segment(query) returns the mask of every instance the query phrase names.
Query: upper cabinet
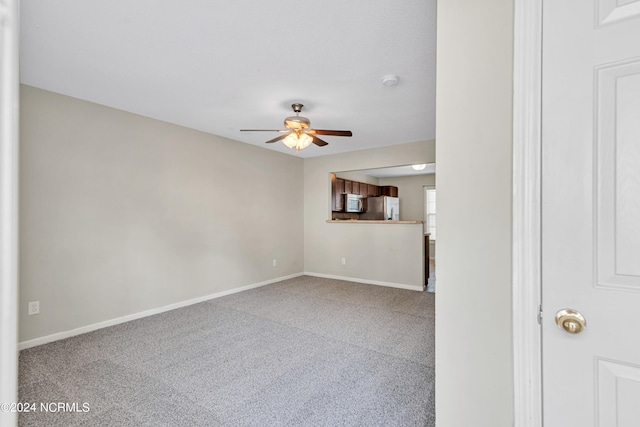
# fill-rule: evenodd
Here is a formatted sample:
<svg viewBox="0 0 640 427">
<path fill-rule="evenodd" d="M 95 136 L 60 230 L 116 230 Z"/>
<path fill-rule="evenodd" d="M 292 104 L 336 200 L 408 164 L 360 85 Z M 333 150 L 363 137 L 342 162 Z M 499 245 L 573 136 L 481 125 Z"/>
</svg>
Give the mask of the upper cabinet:
<svg viewBox="0 0 640 427">
<path fill-rule="evenodd" d="M 380 195 L 383 196 L 398 197 L 398 187 L 392 186 L 380 186 Z"/>
<path fill-rule="evenodd" d="M 371 184 L 367 184 L 367 194 L 364 196 L 369 197 L 375 197 L 380 196 L 380 187 L 376 185 Z"/>
<path fill-rule="evenodd" d="M 331 176 L 331 180 L 332 194 L 331 200 L 332 206 L 332 211 L 337 212 L 341 212 L 344 210 L 343 201 L 343 195 L 345 192 L 345 180 L 337 177 L 332 172 Z"/>
<path fill-rule="evenodd" d="M 344 193 L 350 194 L 354 194 L 353 188 L 352 181 L 346 180 L 344 182 Z"/>
<path fill-rule="evenodd" d="M 358 194 L 358 195 L 362 194 L 360 191 L 360 183 L 355 181 L 352 181 L 352 194 Z M 367 184 L 362 184 L 365 185 Z"/>
</svg>

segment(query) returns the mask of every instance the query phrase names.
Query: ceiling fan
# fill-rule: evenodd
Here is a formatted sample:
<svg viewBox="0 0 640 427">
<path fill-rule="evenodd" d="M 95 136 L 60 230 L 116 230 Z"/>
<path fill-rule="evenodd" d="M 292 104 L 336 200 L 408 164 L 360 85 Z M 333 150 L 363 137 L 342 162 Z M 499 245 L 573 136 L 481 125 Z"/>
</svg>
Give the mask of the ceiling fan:
<svg viewBox="0 0 640 427">
<path fill-rule="evenodd" d="M 284 125 L 287 129 L 281 130 L 255 129 L 242 129 L 243 132 L 254 131 L 277 132 L 286 133 L 266 142 L 267 143 L 273 143 L 282 140 L 284 144 L 290 148 L 294 148 L 298 151 L 305 148 L 313 142 L 318 146 L 324 146 L 329 144 L 315 135 L 342 136 L 351 137 L 353 132 L 342 130 L 323 130 L 310 128 L 310 119 L 298 115 L 302 110 L 304 104 L 294 103 L 291 106 L 296 115 L 285 118 Z"/>
</svg>

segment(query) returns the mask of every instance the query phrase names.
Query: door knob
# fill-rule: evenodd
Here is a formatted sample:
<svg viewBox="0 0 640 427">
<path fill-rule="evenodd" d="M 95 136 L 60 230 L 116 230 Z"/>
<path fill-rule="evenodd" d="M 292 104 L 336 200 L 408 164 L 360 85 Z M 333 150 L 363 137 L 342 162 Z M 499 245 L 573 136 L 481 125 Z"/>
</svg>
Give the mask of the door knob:
<svg viewBox="0 0 640 427">
<path fill-rule="evenodd" d="M 574 334 L 580 333 L 582 331 L 586 328 L 586 321 L 584 317 L 578 312 L 574 310 L 570 309 L 562 309 L 557 312 L 555 318 L 556 323 L 558 327 L 564 330 L 569 333 Z"/>
</svg>

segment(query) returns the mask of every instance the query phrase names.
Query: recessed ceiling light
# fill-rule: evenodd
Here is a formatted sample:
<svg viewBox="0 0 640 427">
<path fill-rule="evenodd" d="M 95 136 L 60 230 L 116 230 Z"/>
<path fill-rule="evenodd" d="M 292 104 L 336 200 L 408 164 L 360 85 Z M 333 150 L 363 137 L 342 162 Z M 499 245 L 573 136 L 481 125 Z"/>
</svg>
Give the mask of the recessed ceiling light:
<svg viewBox="0 0 640 427">
<path fill-rule="evenodd" d="M 399 76 L 394 74 L 388 74 L 390 75 L 385 75 L 382 80 L 383 85 L 388 86 L 394 86 L 398 84 L 399 80 Z"/>
</svg>

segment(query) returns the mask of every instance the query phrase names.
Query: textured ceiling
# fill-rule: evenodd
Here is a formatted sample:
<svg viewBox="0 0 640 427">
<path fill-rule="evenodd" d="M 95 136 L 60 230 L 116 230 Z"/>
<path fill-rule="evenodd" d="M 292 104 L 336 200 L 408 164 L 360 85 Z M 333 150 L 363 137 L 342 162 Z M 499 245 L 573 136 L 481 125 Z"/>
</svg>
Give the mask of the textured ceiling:
<svg viewBox="0 0 640 427">
<path fill-rule="evenodd" d="M 304 157 L 310 157 L 432 139 L 435 135 L 435 0 L 323 0 L 274 0 L 267 2 L 243 0 L 186 0 L 181 2 L 150 0 L 21 0 L 21 83 L 267 148 Z M 277 137 L 278 133 L 240 133 L 240 129 L 281 129 L 283 118 L 293 114 L 289 106 L 296 101 L 305 104 L 302 115 L 309 118 L 313 128 L 351 130 L 354 137 L 323 136 L 330 145 L 320 148 L 313 145 L 297 154 L 280 143 L 265 145 L 264 141 Z M 388 87 L 381 83 L 386 74 L 398 74 L 399 85 Z"/>
</svg>

